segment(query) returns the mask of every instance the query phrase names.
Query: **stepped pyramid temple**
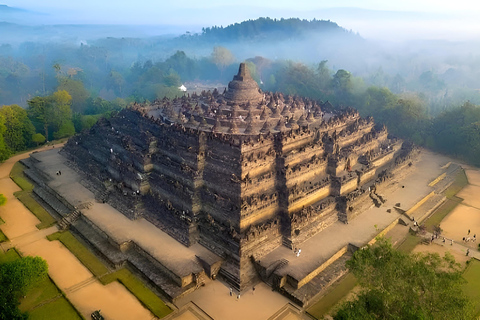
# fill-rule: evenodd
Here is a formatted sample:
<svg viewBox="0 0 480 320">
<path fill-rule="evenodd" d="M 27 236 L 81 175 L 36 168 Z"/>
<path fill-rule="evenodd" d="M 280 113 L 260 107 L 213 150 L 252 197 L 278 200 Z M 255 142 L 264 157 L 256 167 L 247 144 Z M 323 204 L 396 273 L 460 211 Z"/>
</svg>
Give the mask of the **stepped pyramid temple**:
<svg viewBox="0 0 480 320">
<path fill-rule="evenodd" d="M 372 118 L 363 118 L 353 109 L 336 110 L 331 104 L 300 97 L 261 91 L 242 62 L 238 72 L 223 93 L 216 90 L 188 95 L 173 100 L 165 98 L 147 105 L 135 105 L 108 119 L 102 119 L 87 132 L 72 137 L 57 156 L 65 160 L 65 172 L 78 175 L 82 187 L 94 194 L 95 205 L 121 212 L 115 220 L 100 219 L 106 208 L 95 214 L 87 208 L 93 204 L 68 204 L 61 194 L 67 190 L 53 191 L 41 181 L 41 166 L 33 165 L 42 159 L 30 160 L 28 175 L 47 191 L 36 191 L 42 199 L 56 192 L 57 205 L 69 207 L 59 211 L 67 224 L 113 266 L 128 265 L 173 300 L 197 288 L 202 281 L 219 277 L 237 290 L 246 290 L 262 280 L 298 300 L 300 290 L 320 271 L 288 268 L 289 260 L 295 260 L 294 250 L 335 223 L 361 219 L 362 210 L 384 201 L 380 192 L 383 183 L 411 164 L 414 148 L 390 136 L 384 126 L 376 126 Z M 134 228 L 148 223 L 148 232 L 162 232 L 167 240 L 152 241 L 141 244 L 141 235 L 134 235 Z M 132 225 L 116 237 L 114 228 L 122 223 Z M 183 256 L 161 260 L 171 250 Z M 156 252 L 152 247 L 156 245 L 164 247 Z M 347 254 L 351 247 L 338 254 Z"/>
</svg>

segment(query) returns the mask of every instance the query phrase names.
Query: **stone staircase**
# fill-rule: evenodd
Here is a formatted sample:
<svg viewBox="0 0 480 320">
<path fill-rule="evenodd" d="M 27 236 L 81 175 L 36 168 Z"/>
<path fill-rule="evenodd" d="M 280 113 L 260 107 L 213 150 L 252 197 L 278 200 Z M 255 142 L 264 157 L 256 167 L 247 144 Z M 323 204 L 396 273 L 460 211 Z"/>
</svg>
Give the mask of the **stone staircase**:
<svg viewBox="0 0 480 320">
<path fill-rule="evenodd" d="M 284 236 L 283 238 L 282 236 L 282 245 L 290 249 L 294 248 L 293 247 L 293 243 L 291 239 L 292 238 L 288 238 Z"/>
<path fill-rule="evenodd" d="M 290 262 L 286 259 L 280 259 L 276 261 L 273 264 L 265 270 L 265 275 L 267 280 L 270 279 L 271 281 L 271 276 L 278 270 L 279 270 L 283 267 L 289 263 Z"/>
<path fill-rule="evenodd" d="M 240 290 L 240 285 L 239 287 L 240 279 L 234 274 L 235 270 L 235 267 L 230 263 L 224 263 L 221 268 L 219 272 L 219 276 L 229 285 L 234 289 L 238 291 Z"/>
<path fill-rule="evenodd" d="M 305 307 L 314 301 L 316 301 L 328 291 L 327 289 L 336 281 L 346 274 L 348 270 L 346 266 L 346 261 L 350 259 L 353 254 L 349 251 L 348 251 L 328 266 L 319 274 L 313 278 L 307 283 L 298 289 L 295 288 L 287 282 L 279 291 L 284 295 L 301 306 Z"/>
<path fill-rule="evenodd" d="M 66 230 L 76 221 L 77 221 L 81 214 L 82 213 L 78 210 L 75 210 L 70 214 L 64 217 L 58 222 L 58 226 L 59 226 L 61 230 Z"/>
</svg>

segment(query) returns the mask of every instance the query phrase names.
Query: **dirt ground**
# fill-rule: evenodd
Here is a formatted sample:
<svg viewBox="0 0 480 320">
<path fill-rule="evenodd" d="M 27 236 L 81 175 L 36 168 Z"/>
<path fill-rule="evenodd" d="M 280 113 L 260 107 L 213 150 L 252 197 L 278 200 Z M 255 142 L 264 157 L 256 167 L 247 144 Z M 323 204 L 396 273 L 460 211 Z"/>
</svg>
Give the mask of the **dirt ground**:
<svg viewBox="0 0 480 320">
<path fill-rule="evenodd" d="M 456 194 L 464 200 L 444 218 L 440 225 L 443 230 L 443 236 L 467 247 L 474 248 L 478 248 L 478 241 L 472 241 L 475 234 L 478 238 L 480 235 L 480 170 L 470 167 L 465 170 L 469 184 Z M 463 242 L 463 237 L 467 238 L 469 237 L 471 241 L 467 242 Z M 468 233 L 470 229 L 470 235 Z"/>
<path fill-rule="evenodd" d="M 463 199 L 463 204 L 472 206 L 476 208 L 480 208 L 480 186 L 474 185 L 468 185 L 459 192 L 455 195 Z"/>
<path fill-rule="evenodd" d="M 417 252 L 428 253 L 437 253 L 441 256 L 443 257 L 444 256 L 446 252 L 450 252 L 454 257 L 456 261 L 462 265 L 464 268 L 466 263 L 470 258 L 461 252 L 455 250 L 451 250 L 451 248 L 447 242 L 446 245 L 442 245 L 434 243 L 429 245 L 421 244 L 417 245 L 412 252 L 417 253 Z"/>
<path fill-rule="evenodd" d="M 140 303 L 125 287 L 118 282 L 113 282 L 105 286 L 96 281 L 67 295 L 70 301 L 76 306 L 77 310 L 81 313 L 88 319 L 92 311 L 92 306 L 95 306 L 94 309 L 100 309 L 103 316 L 107 319 L 123 319 L 127 320 L 138 319 L 142 319 L 149 320 L 155 317 L 150 311 L 144 308 Z"/>
<path fill-rule="evenodd" d="M 443 230 L 443 236 L 449 239 L 452 239 L 458 243 L 462 242 L 463 237 L 470 237 L 472 240 L 475 233 L 479 238 L 480 234 L 480 209 L 460 204 L 441 222 L 440 226 Z M 478 241 L 474 242 L 471 241 L 466 243 L 469 247 L 475 247 L 478 245 Z M 470 235 L 468 235 L 468 230 L 471 230 Z"/>
<path fill-rule="evenodd" d="M 449 250 L 455 257 L 457 261 L 467 261 L 464 251 L 468 248 L 476 249 L 478 246 L 478 241 L 473 241 L 475 235 L 480 238 L 480 170 L 472 169 L 465 170 L 469 184 L 456 195 L 464 200 L 454 208 L 443 220 L 440 225 L 443 230 L 442 235 L 448 239 L 453 239 L 455 243 L 462 246 L 461 251 L 457 250 L 461 247 L 451 247 L 447 245 L 444 247 L 440 245 L 419 246 L 414 250 L 443 250 Z M 463 237 L 471 239 L 467 242 L 463 241 Z"/>
<path fill-rule="evenodd" d="M 473 185 L 480 186 L 480 172 L 479 170 L 469 169 L 467 170 L 465 170 L 465 172 L 467 176 L 469 184 Z"/>
<path fill-rule="evenodd" d="M 35 227 L 40 221 L 14 197 L 13 193 L 21 189 L 8 177 L 13 164 L 21 159 L 26 158 L 30 154 L 26 153 L 9 159 L 0 166 L 0 192 L 6 196 L 7 200 L 6 205 L 0 208 L 0 216 L 5 222 L 0 228 L 20 251 L 25 255 L 40 256 L 47 261 L 49 268 L 49 274 L 58 287 L 64 291 L 67 297 L 86 319 L 90 319 L 90 314 L 99 308 L 107 319 L 142 319 L 149 320 L 155 317 L 119 282 L 114 282 L 106 286 L 101 285 L 76 257 L 58 241 L 48 241 L 45 237 L 45 230 L 39 230 Z M 55 232 L 56 228 L 51 228 L 51 232 Z"/>
<path fill-rule="evenodd" d="M 46 239 L 41 239 L 37 241 L 18 248 L 24 255 L 39 256 L 46 260 L 49 266 L 49 272 L 50 276 L 57 286 L 62 290 L 64 290 L 87 279 L 92 277 L 92 275 L 77 259 L 73 254 L 58 241 L 49 241 Z"/>
</svg>

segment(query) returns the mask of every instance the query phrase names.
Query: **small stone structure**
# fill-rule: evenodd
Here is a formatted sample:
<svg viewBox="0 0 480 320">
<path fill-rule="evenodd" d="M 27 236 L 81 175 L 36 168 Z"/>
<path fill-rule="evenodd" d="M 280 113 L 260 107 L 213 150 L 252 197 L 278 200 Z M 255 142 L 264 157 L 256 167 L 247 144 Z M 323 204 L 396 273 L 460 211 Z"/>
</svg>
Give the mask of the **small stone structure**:
<svg viewBox="0 0 480 320">
<path fill-rule="evenodd" d="M 210 277 L 221 276 L 239 291 L 249 288 L 261 279 L 265 280 L 286 261 L 281 260 L 269 269 L 258 264 L 260 259 L 280 246 L 294 248 L 339 220 L 347 223 L 366 208 L 383 199 L 377 189 L 397 171 L 408 166 L 416 148 L 389 137 L 385 126 L 376 126 L 372 118 L 361 118 L 354 109 L 336 110 L 330 104 L 299 97 L 261 91 L 249 74 L 245 64 L 241 64 L 238 73 L 223 94 L 217 91 L 188 95 L 171 100 L 165 98 L 148 105 L 136 105 L 109 119 L 102 119 L 88 131 L 69 139 L 62 152 L 87 179 L 89 188 L 101 202 L 106 202 L 131 219 L 144 218 L 186 246 L 202 245 L 224 261 L 207 258 L 199 259 Z M 304 279 L 294 284 L 298 289 L 310 280 Z"/>
</svg>

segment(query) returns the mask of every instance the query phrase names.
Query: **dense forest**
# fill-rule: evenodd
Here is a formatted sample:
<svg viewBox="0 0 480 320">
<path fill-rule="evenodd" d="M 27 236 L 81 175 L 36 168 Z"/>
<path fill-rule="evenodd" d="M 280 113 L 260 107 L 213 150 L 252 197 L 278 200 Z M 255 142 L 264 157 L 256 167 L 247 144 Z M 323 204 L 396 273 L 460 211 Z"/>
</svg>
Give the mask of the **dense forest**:
<svg viewBox="0 0 480 320">
<path fill-rule="evenodd" d="M 412 140 L 420 145 L 461 158 L 480 166 L 480 108 L 480 94 L 478 90 L 480 83 L 479 55 L 471 52 L 464 60 L 459 56 L 433 57 L 425 64 L 426 56 L 403 55 L 389 56 L 389 64 L 371 63 L 369 67 L 348 69 L 349 62 L 339 60 L 345 47 L 336 48 L 338 55 L 333 57 L 326 51 L 315 60 L 300 62 L 295 55 L 285 59 L 267 54 L 245 56 L 248 51 L 263 51 L 262 46 L 280 51 L 294 43 L 317 43 L 311 39 L 323 38 L 364 48 L 365 40 L 329 21 L 261 18 L 223 27 L 204 28 L 200 34 L 186 34 L 173 38 L 104 38 L 93 40 L 23 42 L 17 45 L 5 43 L 0 45 L 0 107 L 0 145 L 0 160 L 4 160 L 13 153 L 30 148 L 49 140 L 63 138 L 92 126 L 99 117 L 108 115 L 135 102 L 151 101 L 165 96 L 172 97 L 183 94 L 178 88 L 181 84 L 208 83 L 212 85 L 226 85 L 237 70 L 239 61 L 246 61 L 253 76 L 263 90 L 276 91 L 328 101 L 338 108 L 350 106 L 358 109 L 363 116 L 371 115 L 379 122 L 386 124 L 393 135 Z M 359 65 L 365 62 L 360 54 L 357 61 Z M 392 68 L 405 62 L 403 68 Z M 293 48 L 300 51 L 306 48 L 301 46 Z M 284 55 L 292 53 L 290 48 Z"/>
</svg>

